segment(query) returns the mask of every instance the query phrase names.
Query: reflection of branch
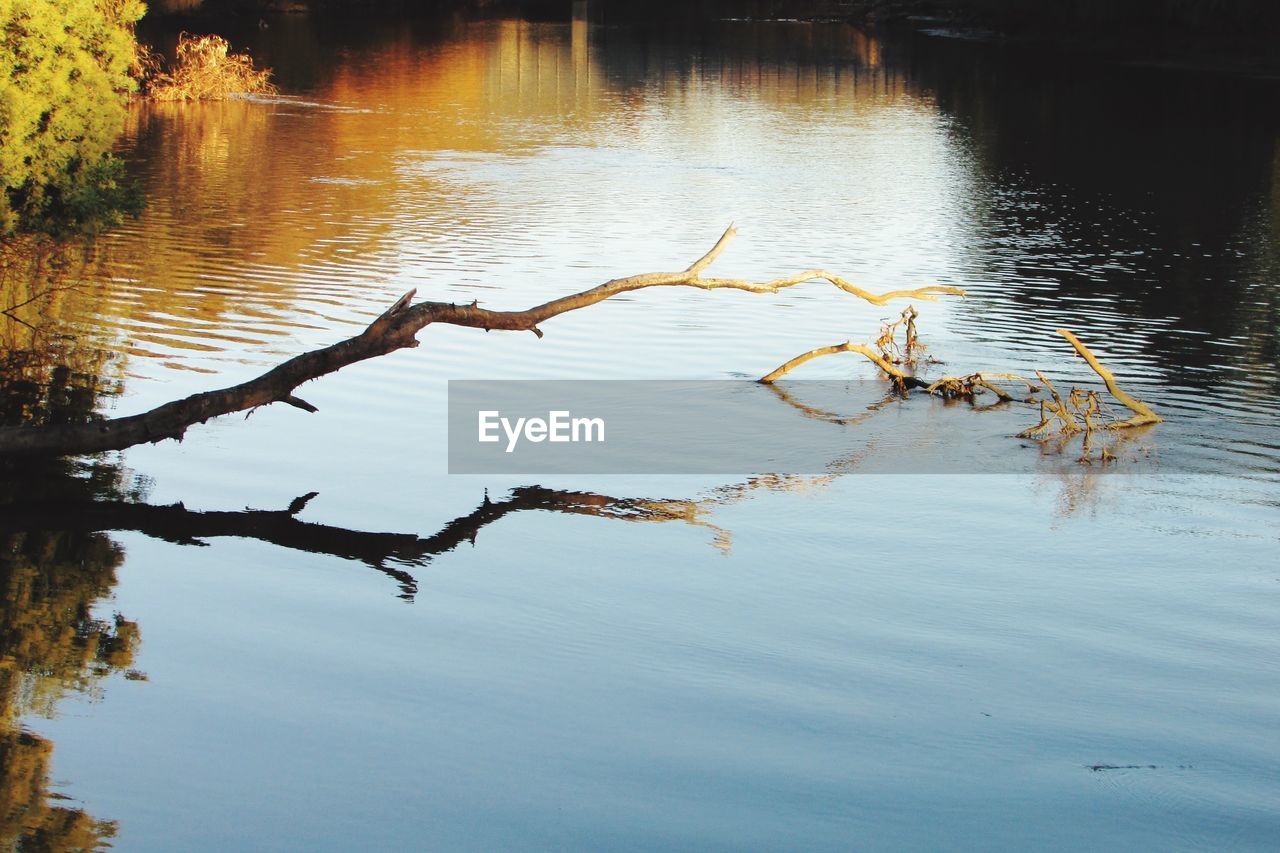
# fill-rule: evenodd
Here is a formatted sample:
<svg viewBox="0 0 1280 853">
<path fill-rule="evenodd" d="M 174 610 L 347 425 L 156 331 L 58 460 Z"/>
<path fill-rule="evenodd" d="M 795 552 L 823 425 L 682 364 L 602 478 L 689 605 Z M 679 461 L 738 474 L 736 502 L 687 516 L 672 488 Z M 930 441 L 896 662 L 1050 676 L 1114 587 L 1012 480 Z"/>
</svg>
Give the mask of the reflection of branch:
<svg viewBox="0 0 1280 853">
<path fill-rule="evenodd" d="M 125 501 L 60 501 L 38 504 L 6 506 L 0 520 L 0 533 L 37 529 L 79 531 L 83 532 L 133 530 L 161 540 L 186 545 L 206 545 L 202 538 L 226 536 L 257 539 L 293 549 L 363 561 L 396 579 L 401 585 L 403 596 L 411 598 L 416 589 L 416 581 L 408 573 L 383 566 L 389 560 L 412 563 L 422 559 L 412 546 L 421 540 L 410 534 L 367 533 L 301 521 L 295 517 L 313 497 L 314 493 L 297 499 L 285 510 L 206 511 L 188 510 L 181 504 L 155 505 Z"/>
<path fill-rule="evenodd" d="M 736 279 L 702 278 L 702 273 L 720 254 L 737 233 L 731 225 L 709 252 L 682 271 L 639 274 L 622 278 L 521 311 L 494 311 L 478 306 L 426 301 L 413 304 L 414 290 L 407 293 L 358 335 L 328 347 L 301 354 L 242 384 L 172 401 L 141 414 L 76 425 L 0 428 L 0 454 L 79 454 L 121 449 L 139 444 L 181 437 L 189 427 L 215 417 L 280 401 L 311 412 L 315 408 L 293 394 L 300 385 L 352 364 L 417 345 L 416 334 L 431 323 L 440 323 L 490 330 L 529 331 L 541 337 L 540 323 L 564 313 L 584 308 L 621 294 L 653 287 L 691 287 L 706 290 L 730 289 L 756 293 L 771 293 L 813 280 L 824 279 L 841 290 L 877 305 L 903 296 L 929 300 L 942 293 L 963 294 L 960 288 L 937 286 L 874 295 L 835 274 L 818 268 L 760 283 Z"/>
<path fill-rule="evenodd" d="M 867 406 L 862 412 L 854 415 L 842 415 L 804 403 L 791 394 L 786 385 L 781 385 L 770 382 L 765 385 L 781 400 L 798 411 L 807 418 L 836 424 L 842 426 L 853 426 L 863 422 L 881 410 L 889 403 L 900 399 L 896 393 L 891 392 L 880 400 Z"/>
<path fill-rule="evenodd" d="M 476 510 L 452 520 L 431 536 L 423 537 L 408 533 L 365 532 L 303 521 L 295 517 L 317 493 L 301 496 L 283 510 L 204 511 L 188 510 L 182 504 L 155 505 L 125 501 L 59 501 L 37 504 L 5 506 L 0 514 L 0 534 L 39 529 L 88 532 L 131 530 L 165 541 L 186 545 L 205 545 L 202 539 L 223 536 L 255 539 L 291 549 L 361 561 L 399 582 L 401 599 L 412 600 L 418 588 L 415 577 L 391 564 L 423 567 L 435 557 L 468 542 L 473 544 L 480 529 L 514 512 L 537 510 L 631 521 L 682 522 L 712 530 L 718 547 L 727 547 L 728 533 L 703 519 L 705 508 L 741 498 L 743 493 L 726 493 L 704 500 L 664 500 L 618 498 L 589 492 L 562 491 L 533 486 L 514 489 L 506 499 L 492 502 L 487 495 Z"/>
<path fill-rule="evenodd" d="M 22 308 L 55 293 L 69 291 L 75 291 L 79 289 L 78 285 L 70 285 L 52 286 L 41 291 L 20 302 L 0 310 L 0 314 L 8 316 L 12 319 L 31 327 L 31 324 L 27 323 L 13 313 Z"/>
</svg>

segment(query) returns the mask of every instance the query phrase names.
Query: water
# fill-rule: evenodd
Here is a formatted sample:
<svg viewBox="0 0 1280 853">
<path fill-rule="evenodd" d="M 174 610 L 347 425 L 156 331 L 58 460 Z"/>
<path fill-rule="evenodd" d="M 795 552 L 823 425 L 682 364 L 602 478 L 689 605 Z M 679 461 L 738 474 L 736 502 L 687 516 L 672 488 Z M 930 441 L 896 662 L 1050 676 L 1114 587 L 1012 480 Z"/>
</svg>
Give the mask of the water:
<svg viewBox="0 0 1280 853">
<path fill-rule="evenodd" d="M 742 233 L 713 270 L 756 280 L 820 265 L 875 291 L 937 283 L 967 288 L 968 298 L 915 303 L 937 372 L 1043 371 L 1063 386 L 1093 378 L 1053 330 L 1070 327 L 1169 421 L 1126 442 L 1128 474 L 1009 438 L 1002 474 L 871 475 L 845 464 L 826 477 L 448 476 L 444 440 L 447 379 L 715 379 L 756 377 L 812 346 L 871 339 L 898 307 L 874 308 L 817 281 L 770 296 L 678 290 L 635 293 L 546 323 L 546 337 L 429 327 L 420 347 L 350 368 L 300 389 L 319 414 L 275 406 L 192 429 L 186 439 L 6 479 L 2 835 L 136 849 L 309 848 L 562 849 L 1273 848 L 1280 812 L 1280 579 L 1277 570 L 1280 204 L 1276 82 L 1038 57 L 936 38 L 875 39 L 843 25 L 719 22 L 650 28 L 599 20 L 331 24 L 290 16 L 247 38 L 283 86 L 280 99 L 135 109 L 121 149 L 147 190 L 149 209 L 52 273 L 6 272 L 8 305 L 54 280 L 66 286 L 4 324 L 10 419 L 78 418 L 90 407 L 121 414 L 253 376 L 284 357 L 355 333 L 403 293 L 517 309 L 627 273 L 686 267 L 733 221 Z M 1036 420 L 1026 407 L 976 412 L 916 395 L 873 417 L 926 419 L 962 455 L 968 429 L 1006 436 Z M 844 355 L 806 364 L 803 378 L 874 380 L 872 365 Z"/>
</svg>

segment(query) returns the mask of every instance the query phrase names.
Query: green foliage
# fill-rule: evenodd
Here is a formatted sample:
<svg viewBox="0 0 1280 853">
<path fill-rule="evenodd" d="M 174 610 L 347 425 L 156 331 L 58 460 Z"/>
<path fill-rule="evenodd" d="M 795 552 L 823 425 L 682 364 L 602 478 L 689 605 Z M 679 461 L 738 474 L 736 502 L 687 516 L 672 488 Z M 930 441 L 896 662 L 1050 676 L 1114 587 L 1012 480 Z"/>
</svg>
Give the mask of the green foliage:
<svg viewBox="0 0 1280 853">
<path fill-rule="evenodd" d="M 110 158 L 110 149 L 123 124 L 125 102 L 135 86 L 131 73 L 137 52 L 133 26 L 146 9 L 140 0 L 0 0 L 0 209 L 0 234 L 23 230 L 62 231 L 100 228 L 117 218 L 120 210 L 137 210 L 137 197 L 123 186 L 121 166 Z"/>
</svg>

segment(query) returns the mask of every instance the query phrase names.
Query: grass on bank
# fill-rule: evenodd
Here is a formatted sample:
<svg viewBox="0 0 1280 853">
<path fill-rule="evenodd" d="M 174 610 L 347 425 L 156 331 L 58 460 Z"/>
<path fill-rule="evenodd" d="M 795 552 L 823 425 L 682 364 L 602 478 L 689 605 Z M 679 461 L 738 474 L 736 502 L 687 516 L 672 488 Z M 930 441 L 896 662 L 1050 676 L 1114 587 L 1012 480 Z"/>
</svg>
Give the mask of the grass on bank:
<svg viewBox="0 0 1280 853">
<path fill-rule="evenodd" d="M 167 70 L 162 70 L 160 59 L 153 54 L 143 63 L 149 66 L 146 87 L 148 96 L 158 101 L 217 100 L 237 95 L 275 95 L 278 89 L 270 82 L 271 69 L 257 69 L 248 53 L 232 53 L 228 41 L 216 35 L 194 36 L 185 33 L 180 36 L 172 66 Z"/>
</svg>

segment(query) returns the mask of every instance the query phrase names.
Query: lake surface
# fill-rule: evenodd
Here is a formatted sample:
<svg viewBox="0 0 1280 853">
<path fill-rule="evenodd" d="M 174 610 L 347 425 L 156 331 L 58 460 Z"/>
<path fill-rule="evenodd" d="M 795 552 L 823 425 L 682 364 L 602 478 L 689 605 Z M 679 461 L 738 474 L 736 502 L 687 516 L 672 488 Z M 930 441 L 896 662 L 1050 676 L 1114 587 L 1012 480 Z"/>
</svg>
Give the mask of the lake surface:
<svg viewBox="0 0 1280 853">
<path fill-rule="evenodd" d="M 148 194 L 146 214 L 100 237 L 88 253 L 6 261 L 5 303 L 57 288 L 4 321 L 6 422 L 132 413 L 179 396 L 244 380 L 291 355 L 353 335 L 411 287 L 423 298 L 519 309 L 626 274 L 687 267 L 734 221 L 741 233 L 713 271 L 758 280 L 823 266 L 875 291 L 954 284 L 969 296 L 915 303 L 935 374 L 1042 370 L 1063 388 L 1095 378 L 1054 330 L 1071 328 L 1168 421 L 1117 443 L 1118 463 L 1079 465 L 1075 449 L 1013 439 L 1037 414 L 1020 404 L 979 411 L 915 394 L 834 429 L 834 461 L 898 418 L 958 459 L 1003 441 L 999 473 L 861 473 L 855 456 L 825 476 L 449 476 L 445 440 L 448 379 L 753 379 L 811 347 L 870 339 L 902 306 L 873 307 L 818 281 L 770 295 L 666 289 L 636 293 L 546 323 L 546 337 L 430 326 L 416 348 L 355 366 L 301 389 L 318 415 L 276 405 L 193 428 L 183 440 L 7 475 L 3 483 L 0 838 L 108 839 L 121 849 L 1275 849 L 1280 817 L 1280 82 L 1092 62 L 922 35 L 882 40 L 840 24 L 713 22 L 639 27 L 596 16 L 571 22 L 326 23 L 292 16 L 245 37 L 282 86 L 280 98 L 134 109 L 120 150 Z M 863 359 L 841 355 L 806 364 L 796 379 L 848 380 L 860 394 L 878 375 Z"/>
</svg>

